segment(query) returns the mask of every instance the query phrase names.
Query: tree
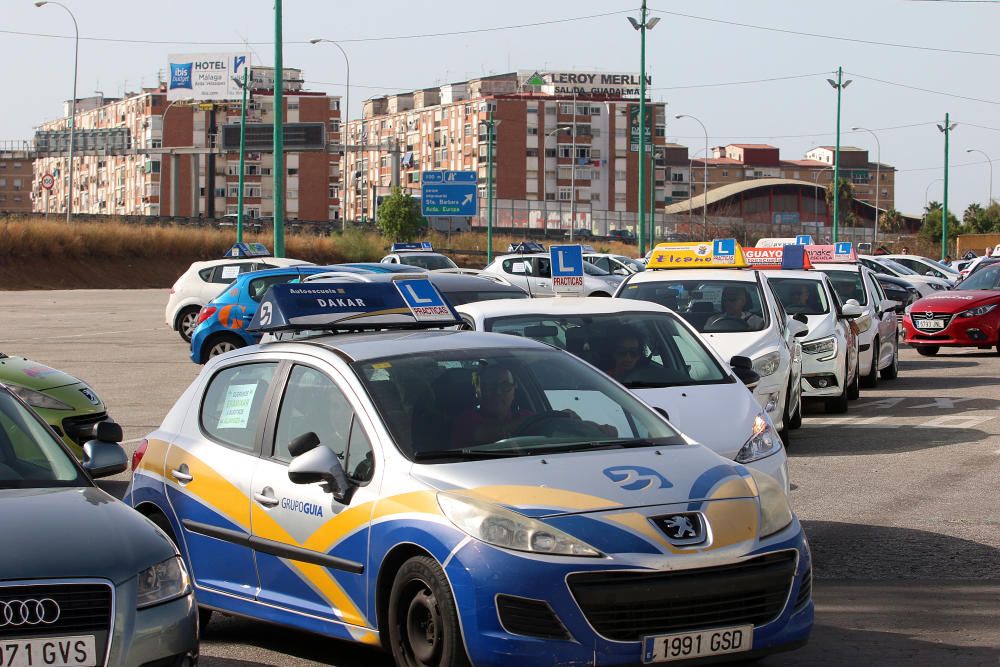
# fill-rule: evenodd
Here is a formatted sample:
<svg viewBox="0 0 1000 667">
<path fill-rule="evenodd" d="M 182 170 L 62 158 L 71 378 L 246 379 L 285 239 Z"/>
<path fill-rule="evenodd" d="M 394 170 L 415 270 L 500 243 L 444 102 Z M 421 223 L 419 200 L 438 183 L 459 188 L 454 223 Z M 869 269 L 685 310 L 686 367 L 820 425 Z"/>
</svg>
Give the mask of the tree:
<svg viewBox="0 0 1000 667">
<path fill-rule="evenodd" d="M 405 242 L 414 240 L 427 226 L 427 221 L 421 214 L 419 202 L 408 193 L 397 187 L 393 189 L 392 194 L 383 200 L 378 209 L 377 216 L 377 225 L 383 234 L 393 241 Z"/>
<path fill-rule="evenodd" d="M 844 220 L 850 210 L 850 204 L 854 197 L 854 188 L 852 182 L 846 178 L 840 178 L 838 192 L 839 197 L 838 206 L 838 210 L 841 220 Z M 826 188 L 826 203 L 829 210 L 833 211 L 833 190 L 832 186 Z"/>
<path fill-rule="evenodd" d="M 893 208 L 889 208 L 882 213 L 879 220 L 879 229 L 884 232 L 896 233 L 902 230 L 904 225 L 904 218 L 900 212 Z"/>
<path fill-rule="evenodd" d="M 992 203 L 984 210 L 979 203 L 971 203 L 963 214 L 963 223 L 968 233 L 991 233 L 1000 230 L 1000 204 Z"/>
<path fill-rule="evenodd" d="M 923 222 L 919 232 L 920 237 L 925 241 L 931 243 L 940 243 L 942 228 L 942 211 L 941 204 L 937 202 L 932 202 L 924 216 Z M 949 212 L 948 218 L 949 230 L 949 237 L 952 237 L 961 231 L 960 223 L 956 216 Z M 931 206 L 936 204 L 936 208 Z"/>
</svg>

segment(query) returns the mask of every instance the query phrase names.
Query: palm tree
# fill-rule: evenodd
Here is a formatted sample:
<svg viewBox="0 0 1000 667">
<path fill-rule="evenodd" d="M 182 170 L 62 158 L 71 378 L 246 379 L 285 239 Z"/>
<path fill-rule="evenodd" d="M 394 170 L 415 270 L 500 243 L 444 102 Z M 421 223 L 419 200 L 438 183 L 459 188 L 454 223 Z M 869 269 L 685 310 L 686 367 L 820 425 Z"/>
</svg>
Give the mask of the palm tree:
<svg viewBox="0 0 1000 667">
<path fill-rule="evenodd" d="M 839 198 L 838 204 L 840 215 L 843 220 L 846 216 L 845 211 L 848 211 L 850 203 L 854 198 L 854 188 L 852 183 L 849 179 L 841 178 L 839 182 L 838 194 Z M 833 207 L 833 187 L 827 187 L 826 192 L 826 202 L 828 209 L 832 211 Z"/>
<path fill-rule="evenodd" d="M 983 214 L 984 210 L 980 204 L 974 202 L 974 203 L 969 204 L 963 215 L 963 224 L 970 225 L 974 225 Z"/>
<path fill-rule="evenodd" d="M 882 213 L 879 220 L 879 227 L 883 232 L 896 233 L 903 229 L 904 219 L 900 212 L 893 208 L 889 208 Z"/>
</svg>

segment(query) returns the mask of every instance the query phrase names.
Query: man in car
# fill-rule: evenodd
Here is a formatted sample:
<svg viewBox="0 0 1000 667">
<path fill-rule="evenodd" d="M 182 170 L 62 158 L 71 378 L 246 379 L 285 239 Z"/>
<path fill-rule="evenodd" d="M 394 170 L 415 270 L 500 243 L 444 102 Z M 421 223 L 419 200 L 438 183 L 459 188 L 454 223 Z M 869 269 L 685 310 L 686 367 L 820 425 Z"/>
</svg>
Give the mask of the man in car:
<svg viewBox="0 0 1000 667">
<path fill-rule="evenodd" d="M 456 420 L 452 433 L 452 445 L 458 447 L 494 442 L 509 437 L 518 424 L 535 413 L 529 410 L 521 410 L 514 402 L 516 385 L 512 374 L 509 369 L 499 366 L 488 366 L 480 371 L 480 398 L 479 407 L 465 410 Z"/>
<path fill-rule="evenodd" d="M 711 330 L 712 326 L 726 320 L 741 320 L 746 324 L 748 329 L 760 329 L 764 323 L 761 317 L 751 312 L 745 310 L 748 303 L 747 293 L 743 287 L 736 285 L 729 285 L 724 288 L 721 299 L 723 311 L 708 318 L 705 325 L 706 330 Z"/>
<path fill-rule="evenodd" d="M 623 327 L 612 333 L 610 350 L 607 367 L 603 370 L 623 384 L 646 381 L 651 382 L 662 380 L 651 366 L 649 360 L 646 356 L 643 339 L 639 331 L 632 327 Z"/>
</svg>

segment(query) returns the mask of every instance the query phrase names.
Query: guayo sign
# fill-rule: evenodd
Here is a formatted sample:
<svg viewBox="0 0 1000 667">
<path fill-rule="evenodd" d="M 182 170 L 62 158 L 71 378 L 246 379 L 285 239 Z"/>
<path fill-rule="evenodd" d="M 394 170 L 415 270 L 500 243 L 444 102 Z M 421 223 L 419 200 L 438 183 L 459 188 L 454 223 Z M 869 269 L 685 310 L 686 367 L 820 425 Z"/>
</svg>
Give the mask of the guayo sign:
<svg viewBox="0 0 1000 667">
<path fill-rule="evenodd" d="M 522 86 L 540 86 L 542 92 L 551 95 L 604 95 L 614 97 L 639 97 L 641 79 L 639 73 L 601 72 L 567 72 L 537 72 L 521 77 Z M 647 86 L 653 82 L 648 74 L 646 78 Z"/>
<path fill-rule="evenodd" d="M 243 79 L 245 69 L 250 66 L 250 56 L 246 53 L 216 53 L 205 54 L 169 55 L 169 77 L 167 93 L 168 100 L 201 100 L 214 101 L 239 100 L 243 95 L 239 84 Z"/>
</svg>

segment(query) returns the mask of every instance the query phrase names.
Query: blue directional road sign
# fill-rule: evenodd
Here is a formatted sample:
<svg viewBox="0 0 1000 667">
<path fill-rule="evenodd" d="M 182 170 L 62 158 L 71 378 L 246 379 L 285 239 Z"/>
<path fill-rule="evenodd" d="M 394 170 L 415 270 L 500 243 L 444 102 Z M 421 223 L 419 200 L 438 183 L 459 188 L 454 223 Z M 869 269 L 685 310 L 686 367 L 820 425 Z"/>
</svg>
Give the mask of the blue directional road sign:
<svg viewBox="0 0 1000 667">
<path fill-rule="evenodd" d="M 448 216 L 473 216 L 477 215 L 478 192 L 476 171 L 433 171 L 423 173 L 421 203 L 422 213 L 425 217 Z"/>
<path fill-rule="evenodd" d="M 584 287 L 584 274 L 582 250 L 581 245 L 568 245 L 558 246 L 552 245 L 550 249 L 550 258 L 553 289 L 555 294 L 582 294 Z"/>
</svg>

